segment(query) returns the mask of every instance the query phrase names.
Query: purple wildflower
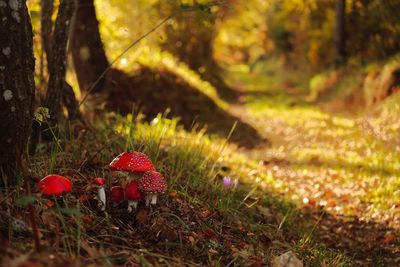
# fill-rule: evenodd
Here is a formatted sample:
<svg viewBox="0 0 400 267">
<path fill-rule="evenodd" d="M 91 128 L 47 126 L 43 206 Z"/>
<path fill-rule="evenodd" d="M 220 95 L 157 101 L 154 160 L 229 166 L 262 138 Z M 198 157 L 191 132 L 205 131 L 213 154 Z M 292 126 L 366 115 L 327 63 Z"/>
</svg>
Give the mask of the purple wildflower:
<svg viewBox="0 0 400 267">
<path fill-rule="evenodd" d="M 225 176 L 224 178 L 223 176 L 223 182 L 225 190 L 226 190 L 230 187 L 231 183 L 231 178 L 229 176 Z"/>
<path fill-rule="evenodd" d="M 232 186 L 235 190 L 236 189 L 238 185 L 238 178 L 235 178 L 233 181 Z"/>
<path fill-rule="evenodd" d="M 235 189 L 237 188 L 238 184 L 238 178 L 236 178 L 232 180 L 231 177 L 227 176 L 225 176 L 224 178 L 223 176 L 223 181 L 224 189 L 227 190 L 230 188 Z"/>
</svg>

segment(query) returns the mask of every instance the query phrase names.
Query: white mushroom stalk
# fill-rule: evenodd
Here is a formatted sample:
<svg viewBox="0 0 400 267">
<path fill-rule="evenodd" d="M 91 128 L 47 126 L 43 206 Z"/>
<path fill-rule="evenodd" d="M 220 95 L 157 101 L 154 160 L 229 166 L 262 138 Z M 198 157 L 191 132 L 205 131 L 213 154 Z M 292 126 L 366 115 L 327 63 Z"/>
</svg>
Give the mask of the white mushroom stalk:
<svg viewBox="0 0 400 267">
<path fill-rule="evenodd" d="M 125 189 L 125 196 L 128 201 L 128 212 L 130 213 L 137 209 L 138 202 L 141 198 L 142 199 L 143 194 L 138 190 L 138 183 L 134 181 L 133 181 L 129 183 Z"/>
<path fill-rule="evenodd" d="M 149 206 L 150 204 L 152 205 L 156 205 L 157 203 L 157 194 L 153 193 L 148 193 L 146 196 L 146 206 Z"/>
<path fill-rule="evenodd" d="M 132 211 L 137 209 L 138 201 L 134 201 L 130 200 L 128 202 L 128 212 L 131 213 Z"/>
<path fill-rule="evenodd" d="M 157 203 L 157 194 L 155 194 L 151 193 L 150 195 L 149 193 L 149 198 L 151 199 L 151 203 L 152 205 L 156 205 Z"/>
<path fill-rule="evenodd" d="M 99 200 L 98 204 L 102 211 L 105 211 L 106 207 L 106 195 L 104 186 L 100 186 L 98 190 L 98 200 Z"/>
<path fill-rule="evenodd" d="M 104 186 L 105 184 L 105 179 L 103 178 L 96 178 L 95 177 L 94 182 L 98 187 L 98 193 L 97 195 L 98 205 L 101 210 L 104 211 L 106 210 L 106 194 Z"/>
</svg>

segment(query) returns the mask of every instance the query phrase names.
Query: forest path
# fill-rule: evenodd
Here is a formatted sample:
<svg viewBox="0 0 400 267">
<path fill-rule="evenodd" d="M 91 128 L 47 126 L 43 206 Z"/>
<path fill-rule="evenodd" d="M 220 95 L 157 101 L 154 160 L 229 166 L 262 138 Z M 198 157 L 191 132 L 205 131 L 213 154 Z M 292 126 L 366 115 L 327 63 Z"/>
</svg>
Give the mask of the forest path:
<svg viewBox="0 0 400 267">
<path fill-rule="evenodd" d="M 399 232 L 400 228 L 400 151 L 399 144 L 392 144 L 396 137 L 386 128 L 381 126 L 371 117 L 363 116 L 331 114 L 322 110 L 317 106 L 304 101 L 304 93 L 287 83 L 275 83 L 271 75 L 235 73 L 230 83 L 240 94 L 239 100 L 231 108 L 232 113 L 256 128 L 271 144 L 243 151 L 251 158 L 262 162 L 266 167 L 269 189 L 281 195 L 303 209 L 311 210 L 315 220 L 309 223 L 310 229 L 315 226 L 316 236 L 329 247 L 336 248 L 359 261 L 365 266 L 378 263 L 393 265 L 400 264 Z"/>
</svg>

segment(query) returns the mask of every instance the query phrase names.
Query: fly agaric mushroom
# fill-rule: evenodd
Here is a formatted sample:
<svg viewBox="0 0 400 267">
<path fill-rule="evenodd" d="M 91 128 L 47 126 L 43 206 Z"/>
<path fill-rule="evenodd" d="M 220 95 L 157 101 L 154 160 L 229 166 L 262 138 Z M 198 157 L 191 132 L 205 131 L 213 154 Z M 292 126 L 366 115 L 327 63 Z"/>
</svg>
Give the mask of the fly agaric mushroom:
<svg viewBox="0 0 400 267">
<path fill-rule="evenodd" d="M 53 174 L 45 177 L 38 182 L 38 186 L 43 194 L 47 196 L 57 196 L 70 192 L 72 188 L 72 184 L 70 180 L 68 178 L 58 175 Z"/>
<path fill-rule="evenodd" d="M 120 186 L 113 186 L 111 189 L 111 197 L 115 204 L 119 204 L 124 201 L 125 197 L 123 188 Z"/>
<path fill-rule="evenodd" d="M 95 177 L 94 182 L 98 187 L 98 206 L 102 209 L 100 210 L 105 211 L 106 207 L 106 195 L 104 186 L 105 182 L 105 179 L 103 178 L 96 178 Z"/>
<path fill-rule="evenodd" d="M 143 176 L 139 182 L 139 190 L 142 192 L 146 193 L 146 206 L 148 206 L 150 201 L 153 206 L 157 203 L 157 194 L 162 193 L 165 191 L 166 187 L 166 183 L 164 178 L 159 172 L 153 171 L 147 171 Z"/>
<path fill-rule="evenodd" d="M 116 157 L 108 166 L 110 170 L 117 171 L 124 171 L 129 173 L 129 178 L 134 179 L 136 175 L 141 174 L 147 171 L 154 171 L 155 169 L 152 163 L 148 157 L 143 153 L 134 151 L 132 152 L 124 152 Z"/>
<path fill-rule="evenodd" d="M 134 181 L 132 181 L 126 186 L 125 191 L 125 197 L 128 201 L 128 212 L 132 212 L 132 210 L 137 208 L 138 201 L 143 197 L 142 193 L 138 190 L 138 183 Z"/>
</svg>

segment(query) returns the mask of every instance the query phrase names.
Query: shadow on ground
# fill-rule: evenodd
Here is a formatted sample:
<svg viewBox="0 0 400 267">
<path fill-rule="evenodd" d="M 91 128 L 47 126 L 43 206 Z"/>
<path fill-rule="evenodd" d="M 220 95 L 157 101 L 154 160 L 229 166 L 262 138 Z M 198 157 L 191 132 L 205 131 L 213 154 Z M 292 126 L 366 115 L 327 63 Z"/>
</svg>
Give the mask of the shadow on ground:
<svg viewBox="0 0 400 267">
<path fill-rule="evenodd" d="M 395 230 L 382 223 L 378 223 L 371 220 L 367 221 L 361 220 L 356 216 L 346 216 L 334 215 L 326 212 L 322 209 L 313 208 L 313 209 L 306 209 L 307 214 L 311 216 L 310 227 L 316 226 L 314 236 L 321 242 L 329 248 L 335 249 L 345 254 L 354 259 L 356 266 L 399 266 L 400 262 L 400 247 L 395 241 L 388 238 L 388 235 L 395 233 Z"/>
<path fill-rule="evenodd" d="M 236 128 L 230 140 L 240 146 L 250 148 L 266 142 L 264 138 L 260 136 L 256 129 L 220 107 L 210 98 L 189 84 L 177 75 L 166 70 L 156 72 L 148 68 L 144 67 L 134 76 L 130 76 L 121 71 L 114 69 L 109 72 L 107 76 L 108 82 L 108 87 L 105 91 L 109 92 L 107 104 L 109 109 L 126 114 L 131 112 L 133 105 L 139 106 L 139 108 L 146 116 L 146 118 L 150 120 L 166 110 L 170 110 L 169 117 L 179 117 L 181 122 L 187 130 L 197 126 L 201 127 L 206 126 L 209 133 L 218 135 L 223 138 L 227 136 L 236 121 L 237 123 Z"/>
</svg>

